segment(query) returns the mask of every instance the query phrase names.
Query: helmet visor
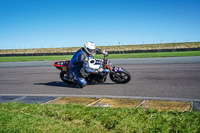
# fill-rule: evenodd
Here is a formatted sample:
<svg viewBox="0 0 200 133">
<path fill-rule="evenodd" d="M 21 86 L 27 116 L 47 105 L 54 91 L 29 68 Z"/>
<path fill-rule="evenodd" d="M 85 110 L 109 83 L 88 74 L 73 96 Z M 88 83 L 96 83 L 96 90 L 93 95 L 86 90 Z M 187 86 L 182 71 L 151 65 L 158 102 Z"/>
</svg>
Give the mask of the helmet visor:
<svg viewBox="0 0 200 133">
<path fill-rule="evenodd" d="M 95 54 L 96 53 L 96 49 L 91 49 L 87 48 L 87 49 L 90 53 Z"/>
</svg>

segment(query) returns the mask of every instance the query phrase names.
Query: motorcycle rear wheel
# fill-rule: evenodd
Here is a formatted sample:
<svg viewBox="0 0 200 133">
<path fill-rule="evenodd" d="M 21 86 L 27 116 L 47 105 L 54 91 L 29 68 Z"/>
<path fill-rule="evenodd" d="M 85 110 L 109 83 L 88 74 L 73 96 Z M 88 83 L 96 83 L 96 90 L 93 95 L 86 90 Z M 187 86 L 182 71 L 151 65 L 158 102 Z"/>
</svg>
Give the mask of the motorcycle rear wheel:
<svg viewBox="0 0 200 133">
<path fill-rule="evenodd" d="M 75 85 L 75 83 L 71 81 L 70 80 L 69 74 L 65 73 L 67 72 L 61 71 L 60 73 L 60 77 L 62 81 L 66 83 L 71 85 L 71 84 Z"/>
<path fill-rule="evenodd" d="M 124 84 L 128 83 L 131 79 L 131 74 L 127 71 L 125 69 L 122 71 L 114 72 L 110 73 L 110 79 L 114 82 L 118 84 Z"/>
</svg>

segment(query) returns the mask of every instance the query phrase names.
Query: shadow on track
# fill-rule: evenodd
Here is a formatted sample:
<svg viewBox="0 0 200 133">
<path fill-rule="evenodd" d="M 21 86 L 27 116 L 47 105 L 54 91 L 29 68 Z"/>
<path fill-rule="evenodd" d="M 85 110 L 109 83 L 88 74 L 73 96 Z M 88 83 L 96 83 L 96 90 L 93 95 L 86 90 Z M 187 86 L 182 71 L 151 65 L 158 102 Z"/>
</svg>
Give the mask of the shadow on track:
<svg viewBox="0 0 200 133">
<path fill-rule="evenodd" d="M 54 82 L 40 83 L 34 83 L 34 85 L 42 85 L 49 86 L 62 87 L 66 87 L 80 89 L 78 85 L 70 85 L 66 83 L 58 81 L 52 81 Z M 112 85 L 116 83 L 114 83 L 89 83 L 86 85 Z"/>
<path fill-rule="evenodd" d="M 70 85 L 66 83 L 58 81 L 52 81 L 54 82 L 40 83 L 34 83 L 34 85 L 42 85 L 49 86 L 62 87 L 66 87 L 75 88 L 79 88 L 73 85 Z"/>
</svg>

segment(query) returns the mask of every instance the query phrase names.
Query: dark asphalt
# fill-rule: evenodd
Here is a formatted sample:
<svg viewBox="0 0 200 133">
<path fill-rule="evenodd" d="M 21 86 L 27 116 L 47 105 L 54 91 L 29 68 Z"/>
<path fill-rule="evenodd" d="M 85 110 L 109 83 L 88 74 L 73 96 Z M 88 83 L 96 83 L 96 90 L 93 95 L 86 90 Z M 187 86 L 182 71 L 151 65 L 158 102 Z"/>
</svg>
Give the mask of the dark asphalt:
<svg viewBox="0 0 200 133">
<path fill-rule="evenodd" d="M 20 66 L 4 67 L 6 66 L 0 68 L 0 96 L 12 96 L 10 95 L 19 96 L 51 96 L 55 97 L 60 96 L 98 96 L 111 97 L 144 98 L 160 99 L 187 100 L 187 99 L 200 102 L 200 63 L 197 61 L 199 60 L 190 62 L 190 58 L 188 58 L 182 63 L 162 63 L 165 59 L 169 60 L 171 58 L 165 58 L 158 63 L 153 62 L 145 63 L 141 63 L 135 64 L 129 62 L 134 62 L 134 59 L 128 59 L 128 63 L 124 64 L 120 64 L 116 62 L 116 66 L 123 67 L 131 73 L 132 77 L 131 81 L 126 84 L 115 84 L 108 78 L 107 82 L 103 84 L 89 85 L 82 89 L 71 86 L 69 86 L 61 81 L 59 75 L 59 71 L 52 65 L 45 64 L 47 65 Z M 175 60 L 172 57 L 171 60 Z M 177 58 L 181 60 L 183 58 Z M 146 60 L 145 58 L 140 60 Z M 44 62 L 40 62 L 41 65 Z M 188 59 L 188 63 L 186 63 Z"/>
</svg>

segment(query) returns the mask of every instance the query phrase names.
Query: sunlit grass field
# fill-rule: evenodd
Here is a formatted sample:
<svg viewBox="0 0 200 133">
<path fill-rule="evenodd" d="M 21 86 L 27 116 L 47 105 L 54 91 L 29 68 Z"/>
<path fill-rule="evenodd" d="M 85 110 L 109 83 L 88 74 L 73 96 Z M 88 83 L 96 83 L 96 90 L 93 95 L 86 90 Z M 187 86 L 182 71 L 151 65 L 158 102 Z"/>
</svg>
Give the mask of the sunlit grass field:
<svg viewBox="0 0 200 133">
<path fill-rule="evenodd" d="M 148 133 L 154 132 L 165 133 L 183 132 L 188 133 L 200 133 L 200 112 L 194 111 L 187 111 L 183 112 L 177 111 L 167 111 L 159 112 L 155 110 L 147 110 L 140 108 L 121 108 L 89 107 L 82 105 L 77 105 L 69 104 L 65 105 L 49 104 L 44 105 L 38 104 L 11 103 L 0 103 L 0 133 L 31 133 L 29 132 L 37 133 L 80 133 L 115 133 L 131 133 L 129 132 Z"/>
</svg>

